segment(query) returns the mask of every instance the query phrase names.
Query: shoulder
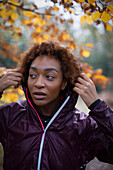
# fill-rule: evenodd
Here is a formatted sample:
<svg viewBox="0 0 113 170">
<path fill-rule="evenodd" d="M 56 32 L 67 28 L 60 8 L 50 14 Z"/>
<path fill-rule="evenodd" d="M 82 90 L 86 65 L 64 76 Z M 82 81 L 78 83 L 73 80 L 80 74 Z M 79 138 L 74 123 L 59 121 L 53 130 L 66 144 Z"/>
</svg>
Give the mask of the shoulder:
<svg viewBox="0 0 113 170">
<path fill-rule="evenodd" d="M 23 101 L 18 101 L 7 104 L 0 106 L 0 124 L 4 124 L 8 125 L 9 121 L 11 121 L 17 119 L 18 116 L 19 118 L 21 114 L 25 114 L 26 113 L 27 101 L 21 100 Z"/>
<path fill-rule="evenodd" d="M 0 114 L 4 113 L 8 113 L 7 114 L 12 112 L 16 112 L 14 111 L 19 110 L 23 108 L 23 109 L 26 108 L 27 104 L 27 101 L 25 100 L 20 100 L 22 101 L 18 101 L 7 104 L 0 106 Z"/>
<path fill-rule="evenodd" d="M 79 110 L 75 108 L 74 112 L 73 119 L 74 128 L 79 128 L 82 130 L 80 131 L 85 131 L 89 129 L 90 126 L 91 130 L 93 127 L 94 129 L 98 127 L 97 123 L 96 122 L 90 115 L 80 111 L 81 110 Z"/>
</svg>

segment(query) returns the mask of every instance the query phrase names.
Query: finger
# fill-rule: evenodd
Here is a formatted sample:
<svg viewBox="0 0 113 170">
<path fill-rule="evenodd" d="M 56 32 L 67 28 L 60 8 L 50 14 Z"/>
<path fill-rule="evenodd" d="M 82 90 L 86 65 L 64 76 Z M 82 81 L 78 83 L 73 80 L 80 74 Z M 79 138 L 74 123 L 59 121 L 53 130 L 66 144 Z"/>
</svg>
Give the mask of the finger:
<svg viewBox="0 0 113 170">
<path fill-rule="evenodd" d="M 78 87 L 79 89 L 83 89 L 84 86 L 80 83 L 77 82 L 75 85 L 75 87 Z"/>
<path fill-rule="evenodd" d="M 92 82 L 92 81 L 85 73 L 81 73 L 80 77 L 87 81 Z"/>
<path fill-rule="evenodd" d="M 74 87 L 73 90 L 74 91 L 78 93 L 80 96 L 81 89 L 77 87 Z"/>
<path fill-rule="evenodd" d="M 9 71 L 4 75 L 10 78 L 15 77 L 15 78 L 19 77 L 22 78 L 22 74 L 18 72 L 13 71 Z"/>
<path fill-rule="evenodd" d="M 77 82 L 77 83 L 87 86 L 88 82 L 89 81 L 84 80 L 82 77 L 78 77 Z"/>
</svg>

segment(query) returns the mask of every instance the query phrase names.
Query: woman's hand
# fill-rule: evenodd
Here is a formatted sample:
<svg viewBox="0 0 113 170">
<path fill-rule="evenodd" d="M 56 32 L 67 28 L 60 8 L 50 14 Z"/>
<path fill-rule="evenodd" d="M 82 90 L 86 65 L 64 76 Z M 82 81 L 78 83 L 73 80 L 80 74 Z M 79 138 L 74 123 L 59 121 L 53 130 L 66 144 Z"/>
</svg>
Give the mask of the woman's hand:
<svg viewBox="0 0 113 170">
<path fill-rule="evenodd" d="M 76 91 L 81 97 L 85 103 L 88 107 L 94 102 L 98 99 L 98 94 L 97 96 L 96 88 L 93 82 L 85 73 L 81 73 L 81 75 L 82 76 L 78 77 L 76 84 L 75 82 L 75 88 L 74 86 L 73 91 Z"/>
<path fill-rule="evenodd" d="M 18 68 L 14 69 L 11 69 L 5 74 L 0 78 L 0 92 L 2 92 L 6 89 L 11 86 L 15 86 L 13 87 L 16 88 L 21 84 L 22 76 L 22 74 L 20 72 Z"/>
</svg>

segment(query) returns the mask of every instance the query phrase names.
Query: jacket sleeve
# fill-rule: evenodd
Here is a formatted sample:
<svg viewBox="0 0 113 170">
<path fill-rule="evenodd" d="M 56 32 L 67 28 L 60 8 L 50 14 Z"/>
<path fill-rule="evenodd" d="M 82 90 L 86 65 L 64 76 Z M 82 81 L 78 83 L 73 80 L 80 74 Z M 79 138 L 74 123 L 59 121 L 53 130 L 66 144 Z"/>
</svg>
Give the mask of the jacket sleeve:
<svg viewBox="0 0 113 170">
<path fill-rule="evenodd" d="M 101 142 L 100 143 L 101 147 L 100 145 L 100 150 L 99 154 L 97 151 L 96 155 L 99 160 L 102 161 L 106 162 L 111 163 L 113 164 L 113 111 L 108 107 L 104 101 L 103 101 L 100 103 L 89 113 L 91 117 L 95 120 L 98 126 L 98 128 L 97 128 L 99 132 L 97 136 L 98 136 Z"/>
<path fill-rule="evenodd" d="M 113 111 L 108 107 L 104 101 L 102 101 L 92 110 L 89 113 L 89 115 L 84 122 L 86 128 L 85 129 L 84 135 L 82 138 L 82 144 L 80 154 L 81 164 L 84 165 L 85 165 L 91 160 L 95 157 L 97 157 L 100 161 L 109 163 L 113 164 Z"/>
<path fill-rule="evenodd" d="M 7 137 L 7 129 L 9 117 L 9 113 L 11 112 L 11 106 L 7 104 L 6 105 L 0 106 L 0 141 L 4 146 L 5 141 L 6 143 Z"/>
</svg>

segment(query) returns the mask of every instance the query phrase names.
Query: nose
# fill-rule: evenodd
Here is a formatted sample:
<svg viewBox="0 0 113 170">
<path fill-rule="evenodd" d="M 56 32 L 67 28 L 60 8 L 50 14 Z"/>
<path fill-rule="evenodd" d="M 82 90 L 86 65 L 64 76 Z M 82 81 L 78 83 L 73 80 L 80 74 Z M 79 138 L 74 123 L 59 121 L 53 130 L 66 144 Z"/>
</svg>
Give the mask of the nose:
<svg viewBox="0 0 113 170">
<path fill-rule="evenodd" d="M 42 76 L 38 76 L 38 77 L 34 85 L 36 88 L 43 88 L 45 86 L 44 79 Z"/>
</svg>

